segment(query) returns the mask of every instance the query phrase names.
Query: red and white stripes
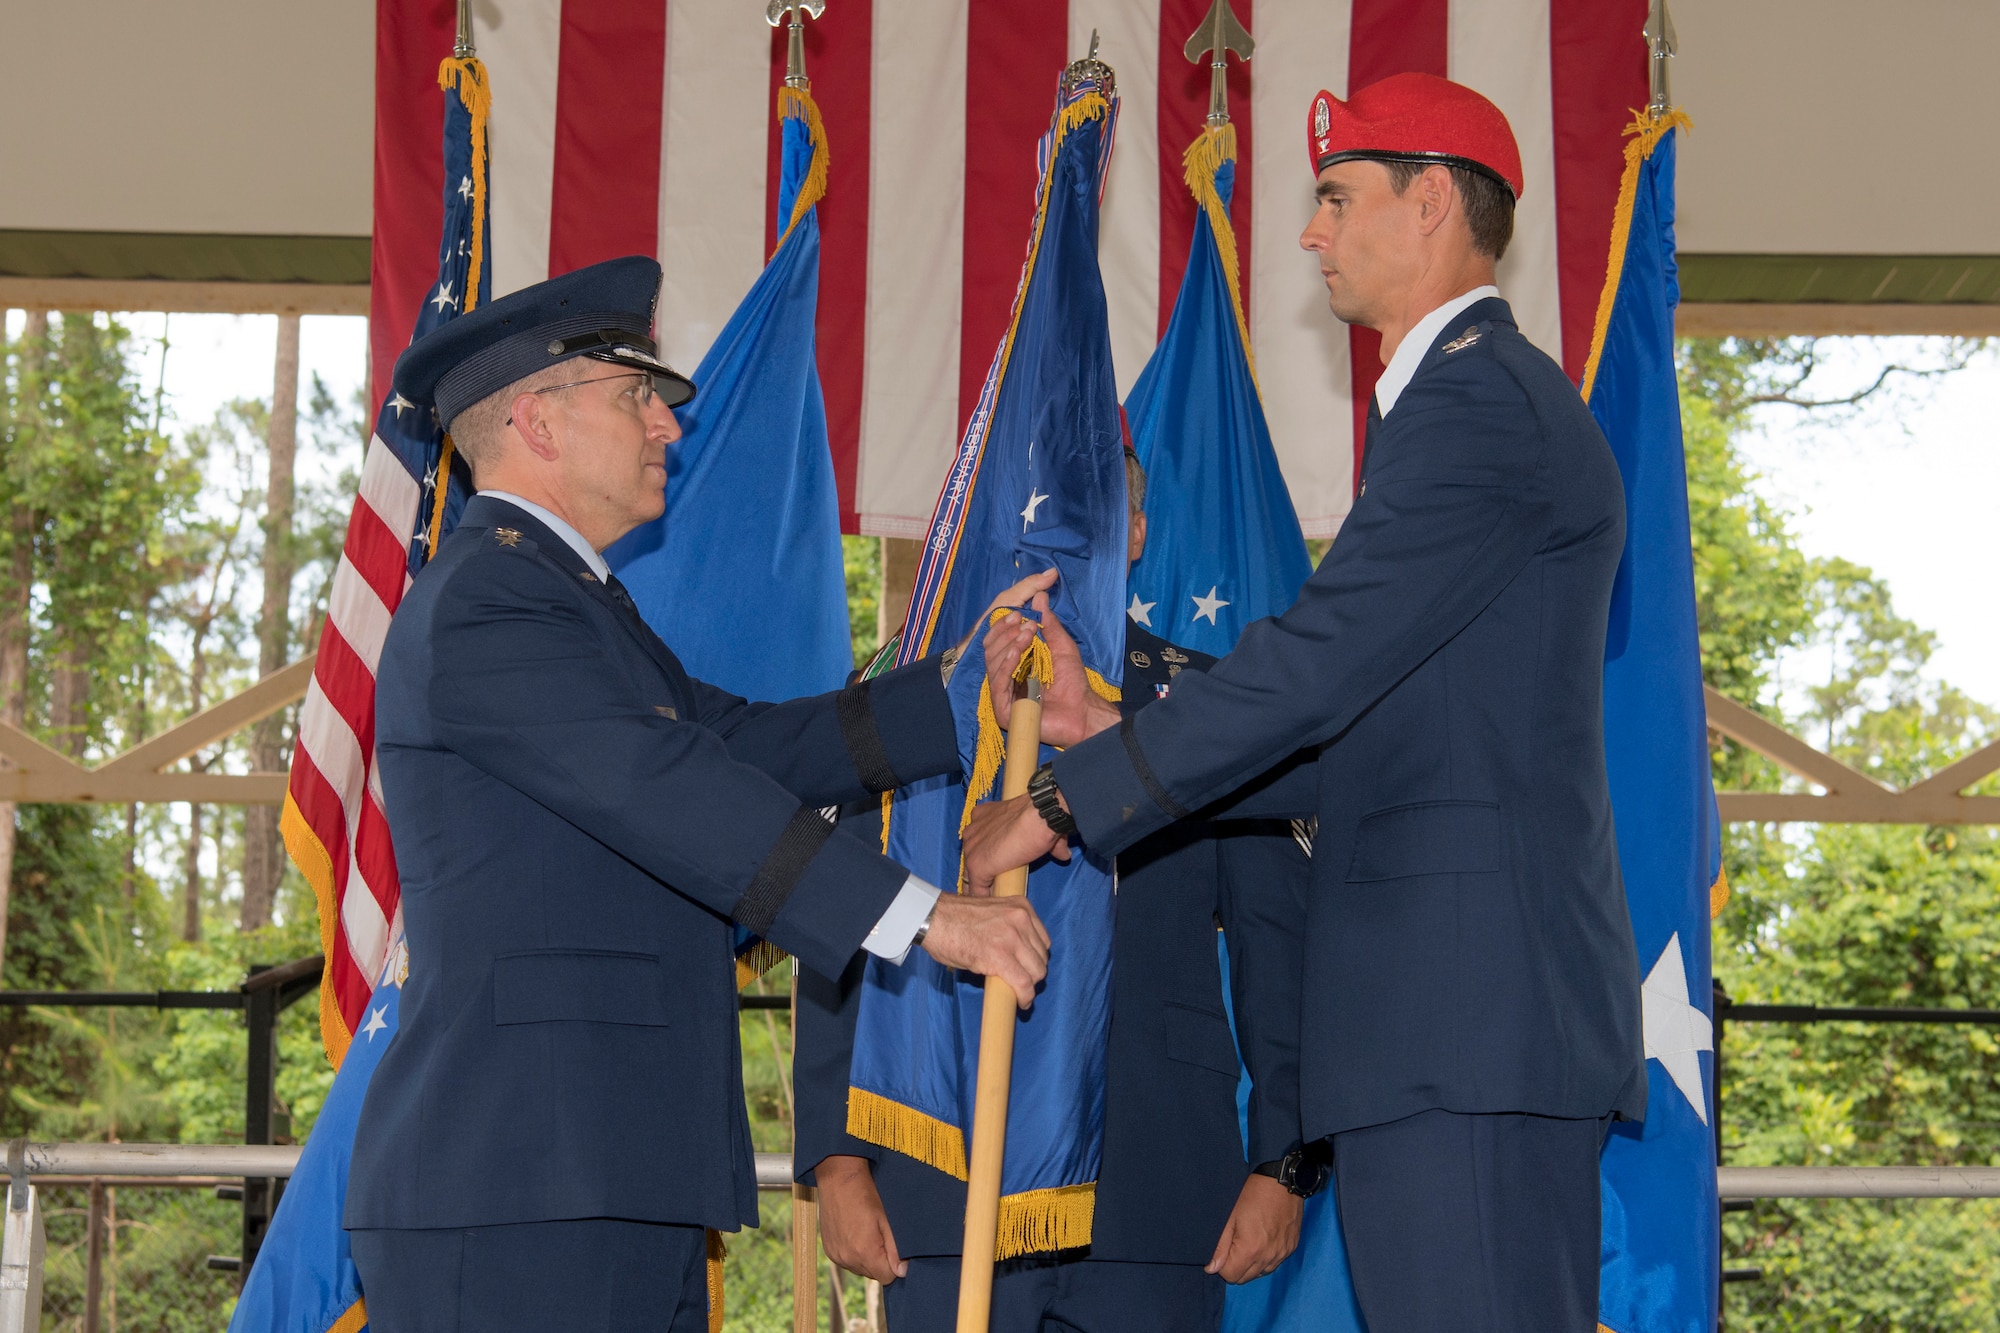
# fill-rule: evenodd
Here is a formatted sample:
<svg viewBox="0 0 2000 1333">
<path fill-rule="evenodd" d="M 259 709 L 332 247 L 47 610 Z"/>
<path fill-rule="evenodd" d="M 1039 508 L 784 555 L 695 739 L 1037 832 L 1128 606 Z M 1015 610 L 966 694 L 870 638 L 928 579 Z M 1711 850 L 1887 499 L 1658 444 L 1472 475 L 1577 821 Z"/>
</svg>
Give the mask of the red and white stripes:
<svg viewBox="0 0 2000 1333">
<path fill-rule="evenodd" d="M 808 66 L 832 146 L 832 183 L 824 204 L 819 356 L 846 528 L 898 536 L 920 535 L 1004 323 L 1026 245 L 1035 181 L 1033 144 L 1049 120 L 1059 70 L 1099 33 L 1101 56 L 1116 69 L 1124 108 L 1104 206 L 1101 246 L 1120 390 L 1128 388 L 1156 343 L 1177 288 L 1193 220 L 1179 161 L 1207 109 L 1208 74 L 1181 54 L 1208 0 L 832 0 L 807 35 Z M 1258 44 L 1254 60 L 1230 73 L 1240 156 L 1234 213 L 1250 325 L 1267 417 L 1306 532 L 1329 536 L 1349 506 L 1354 421 L 1379 368 L 1367 331 L 1350 336 L 1327 312 L 1312 260 L 1295 243 L 1312 205 L 1300 131 L 1309 99 L 1411 68 L 1445 74 L 1486 92 L 1508 115 L 1521 142 L 1528 185 L 1500 283 L 1529 335 L 1580 375 L 1607 250 L 1624 126 L 1645 97 L 1644 0 L 1232 0 Z M 691 368 L 754 279 L 772 242 L 777 136 L 772 110 L 783 42 L 743 0 L 528 0 L 474 10 L 477 46 L 491 73 L 494 294 L 619 253 L 656 252 L 665 268 L 659 331 L 668 359 Z M 434 68 L 450 45 L 452 5 L 431 0 L 378 0 L 375 381 L 378 397 L 436 259 L 438 138 Z"/>
</svg>

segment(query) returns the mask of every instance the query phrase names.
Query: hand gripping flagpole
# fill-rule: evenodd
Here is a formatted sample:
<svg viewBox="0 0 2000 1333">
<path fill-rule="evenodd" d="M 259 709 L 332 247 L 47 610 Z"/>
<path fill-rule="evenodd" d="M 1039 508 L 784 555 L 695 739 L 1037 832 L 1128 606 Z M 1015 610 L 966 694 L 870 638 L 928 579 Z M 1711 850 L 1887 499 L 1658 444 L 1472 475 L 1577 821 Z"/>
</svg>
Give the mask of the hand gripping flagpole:
<svg viewBox="0 0 2000 1333">
<path fill-rule="evenodd" d="M 985 985 L 968 1180 L 956 1333 L 986 1333 L 989 1327 L 1000 1196 L 1018 1002 L 1012 986 L 996 977 L 987 977 Z M 1042 709 L 1042 683 L 1031 673 L 1012 706 L 1001 792 L 1003 800 L 1023 796 L 1039 762 Z M 1029 869 L 1024 865 L 997 876 L 994 888 L 995 897 L 1025 896 Z"/>
</svg>

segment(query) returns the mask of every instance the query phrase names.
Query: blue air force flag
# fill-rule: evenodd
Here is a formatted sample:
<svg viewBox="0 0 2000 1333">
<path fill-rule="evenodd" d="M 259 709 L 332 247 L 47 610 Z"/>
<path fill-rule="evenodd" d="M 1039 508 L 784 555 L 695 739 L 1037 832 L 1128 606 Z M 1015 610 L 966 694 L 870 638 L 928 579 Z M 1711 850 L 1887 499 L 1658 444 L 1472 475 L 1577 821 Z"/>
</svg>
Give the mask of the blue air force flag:
<svg viewBox="0 0 2000 1333">
<path fill-rule="evenodd" d="M 678 413 L 684 436 L 670 451 L 665 514 L 616 542 L 604 553 L 644 617 L 697 677 L 750 699 L 785 700 L 838 688 L 853 667 L 835 481 L 816 357 L 820 240 L 816 206 L 827 187 L 828 147 L 818 110 L 805 90 L 786 88 L 780 94 L 782 145 L 777 249 L 694 373 L 700 395 Z"/>
<path fill-rule="evenodd" d="M 360 1109 L 373 1069 L 396 1029 L 404 951 L 398 933 L 328 1096 L 244 1285 L 229 1328 L 235 1333 L 357 1333 L 366 1327 L 366 1311 L 342 1222 L 347 1178 Z M 444 91 L 443 182 L 444 218 L 438 256 L 438 274 L 415 323 L 413 342 L 491 298 L 487 136 L 490 93 L 484 66 L 474 57 L 449 57 L 439 67 L 439 84 Z M 455 525 L 471 490 L 469 473 L 429 411 L 392 392 L 378 415 L 374 435 L 421 484 L 421 498 L 408 547 L 407 570 L 414 577 Z"/>
<path fill-rule="evenodd" d="M 1122 445 L 1097 247 L 1098 209 L 1117 108 L 1109 77 L 1083 64 L 1066 73 L 1054 121 L 1040 144 L 1041 175 L 1031 244 L 1007 334 L 1000 345 L 930 525 L 898 661 L 909 662 L 938 652 L 983 628 L 981 613 L 998 589 L 1053 564 L 1061 572 L 1054 603 L 1102 692 L 1114 696 L 1121 677 L 1127 527 Z M 1048 979 L 1017 1033 L 1002 1183 L 999 1257 L 1088 1245 L 1102 1130 L 1113 899 L 1111 864 L 1078 853 L 1067 866 L 1051 862 L 1031 870 L 1028 894 L 1054 940 Z M 848 1132 L 965 1179 L 982 1002 L 981 988 L 916 952 L 900 967 L 868 961 L 851 1066 Z M 957 886 L 967 785 L 980 797 L 997 770 L 998 729 L 976 720 L 983 680 L 976 637 L 951 682 L 962 737 L 978 735 L 964 755 L 967 780 L 934 779 L 900 791 L 888 812 L 889 855 L 940 886 Z"/>
<path fill-rule="evenodd" d="M 1288 609 L 1311 570 L 1303 536 L 1276 458 L 1253 372 L 1237 281 L 1235 239 L 1227 218 L 1235 167 L 1234 127 L 1205 130 L 1186 152 L 1187 181 L 1198 205 L 1189 259 L 1166 333 L 1128 396 L 1126 407 L 1138 459 L 1148 474 L 1146 551 L 1130 575 L 1129 618 L 1176 643 L 1218 656 L 1230 652 L 1245 625 Z"/>
<path fill-rule="evenodd" d="M 1673 232 L 1676 112 L 1634 125 L 1613 235 L 1629 236 L 1607 279 L 1601 338 L 1587 364 L 1583 391 L 1618 460 L 1626 491 L 1627 543 L 1614 588 L 1606 646 L 1604 718 L 1608 770 L 1621 864 L 1642 972 L 1649 1111 L 1643 1125 L 1616 1124 L 1602 1154 L 1603 1228 L 1600 1319 L 1614 1333 L 1705 1333 L 1715 1326 L 1718 1296 L 1718 1213 L 1711 1125 L 1713 1062 L 1709 921 L 1726 896 L 1706 736 L 1685 471 L 1673 343 L 1677 284 Z"/>
</svg>

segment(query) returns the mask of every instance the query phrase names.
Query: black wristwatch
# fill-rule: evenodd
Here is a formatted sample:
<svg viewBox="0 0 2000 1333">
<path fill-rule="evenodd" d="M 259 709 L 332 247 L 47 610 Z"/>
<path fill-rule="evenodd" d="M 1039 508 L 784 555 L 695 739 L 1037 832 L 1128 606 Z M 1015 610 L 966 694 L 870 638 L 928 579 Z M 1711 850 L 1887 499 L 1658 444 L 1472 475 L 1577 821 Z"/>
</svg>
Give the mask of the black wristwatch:
<svg viewBox="0 0 2000 1333">
<path fill-rule="evenodd" d="M 1041 765 L 1030 778 L 1027 792 L 1038 812 L 1051 830 L 1061 837 L 1073 837 L 1078 831 L 1074 818 L 1061 804 L 1058 788 L 1050 762 Z"/>
<path fill-rule="evenodd" d="M 1310 1197 L 1323 1186 L 1330 1172 L 1330 1156 L 1326 1140 L 1322 1139 L 1293 1150 L 1280 1159 L 1253 1167 L 1253 1173 L 1273 1178 L 1291 1193 L 1301 1198 Z"/>
</svg>

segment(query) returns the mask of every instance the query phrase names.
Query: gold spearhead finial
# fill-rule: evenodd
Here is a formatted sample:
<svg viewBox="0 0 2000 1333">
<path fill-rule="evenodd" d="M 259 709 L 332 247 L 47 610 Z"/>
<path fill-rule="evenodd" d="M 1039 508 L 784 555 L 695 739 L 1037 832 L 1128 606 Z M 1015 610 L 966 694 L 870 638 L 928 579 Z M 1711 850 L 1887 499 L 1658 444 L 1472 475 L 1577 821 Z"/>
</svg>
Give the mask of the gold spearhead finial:
<svg viewBox="0 0 2000 1333">
<path fill-rule="evenodd" d="M 824 13 L 826 0 L 769 0 L 766 13 L 767 21 L 773 28 L 788 23 L 787 72 L 783 83 L 788 87 L 806 89 L 811 86 L 805 72 L 803 43 L 804 17 L 809 16 L 817 21 Z"/>
<path fill-rule="evenodd" d="M 1226 55 L 1232 51 L 1241 60 L 1250 60 L 1255 48 L 1254 39 L 1235 17 L 1227 0 L 1214 0 L 1209 11 L 1186 44 L 1183 52 L 1192 63 L 1201 64 L 1206 57 L 1211 73 L 1211 98 L 1206 124 L 1218 127 L 1229 122 L 1227 91 Z"/>
</svg>

